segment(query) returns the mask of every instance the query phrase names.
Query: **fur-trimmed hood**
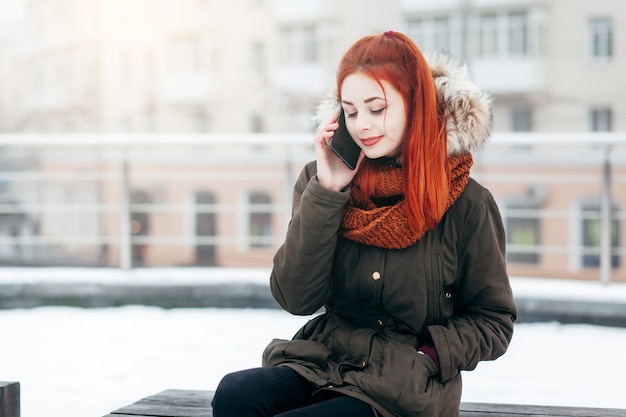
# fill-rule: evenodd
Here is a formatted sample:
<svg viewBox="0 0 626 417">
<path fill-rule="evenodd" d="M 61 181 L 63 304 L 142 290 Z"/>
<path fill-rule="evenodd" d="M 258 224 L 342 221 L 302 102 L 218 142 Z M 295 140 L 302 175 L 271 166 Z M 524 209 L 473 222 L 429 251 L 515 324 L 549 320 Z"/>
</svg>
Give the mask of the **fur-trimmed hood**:
<svg viewBox="0 0 626 417">
<path fill-rule="evenodd" d="M 443 106 L 446 123 L 448 150 L 450 156 L 474 151 L 486 143 L 491 133 L 493 124 L 491 109 L 491 99 L 488 94 L 484 93 L 470 80 L 467 65 L 458 65 L 445 55 L 434 55 L 427 58 Z M 321 102 L 317 109 L 315 120 L 318 129 L 334 116 L 339 110 L 340 106 L 336 93 L 332 92 Z"/>
</svg>

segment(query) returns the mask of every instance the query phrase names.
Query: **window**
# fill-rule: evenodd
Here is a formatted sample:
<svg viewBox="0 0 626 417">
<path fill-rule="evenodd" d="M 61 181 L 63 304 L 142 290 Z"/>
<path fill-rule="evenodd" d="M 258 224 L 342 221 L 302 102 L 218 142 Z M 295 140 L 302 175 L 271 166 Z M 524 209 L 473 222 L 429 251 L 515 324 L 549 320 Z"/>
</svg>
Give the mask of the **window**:
<svg viewBox="0 0 626 417">
<path fill-rule="evenodd" d="M 511 109 L 511 131 L 516 132 L 528 132 L 532 131 L 532 112 L 531 108 L 527 106 L 521 107 L 515 107 Z"/>
<path fill-rule="evenodd" d="M 479 38 L 479 56 L 484 57 L 492 57 L 498 55 L 498 28 L 496 15 L 480 15 Z"/>
<path fill-rule="evenodd" d="M 143 266 L 145 265 L 148 246 L 146 242 L 146 238 L 150 231 L 150 222 L 149 207 L 152 203 L 152 199 L 146 190 L 137 189 L 131 191 L 130 199 L 131 207 L 130 231 L 133 242 L 132 245 L 132 264 L 135 266 Z"/>
<path fill-rule="evenodd" d="M 417 44 L 420 49 L 425 49 L 426 45 L 426 38 L 424 25 L 424 21 L 421 19 L 411 19 L 406 22 L 406 34 Z"/>
<path fill-rule="evenodd" d="M 590 52 L 591 58 L 594 60 L 606 61 L 610 60 L 613 54 L 613 29 L 612 20 L 609 18 L 594 18 L 589 21 Z"/>
<path fill-rule="evenodd" d="M 200 70 L 200 55 L 198 38 L 193 37 L 179 37 L 170 39 L 170 58 L 169 63 L 170 67 L 173 72 L 187 72 Z"/>
<path fill-rule="evenodd" d="M 215 257 L 216 247 L 215 242 L 212 241 L 215 237 L 217 233 L 215 208 L 216 198 L 212 192 L 206 191 L 199 191 L 194 194 L 195 214 L 195 234 L 197 241 L 195 248 L 195 265 L 215 265 L 216 261 Z"/>
<path fill-rule="evenodd" d="M 272 230 L 272 216 L 271 197 L 268 193 L 262 192 L 251 192 L 248 196 L 248 210 L 249 214 L 248 227 L 248 236 L 251 247 L 267 247 L 271 246 Z"/>
<path fill-rule="evenodd" d="M 590 130 L 593 132 L 608 132 L 612 131 L 612 112 L 611 108 L 605 107 L 601 107 L 599 108 L 592 108 L 589 115 L 590 119 Z"/>
<path fill-rule="evenodd" d="M 192 118 L 192 122 L 193 126 L 192 127 L 193 131 L 198 132 L 207 132 L 209 124 L 209 117 L 205 109 L 200 106 L 198 106 L 193 112 L 191 116 Z"/>
<path fill-rule="evenodd" d="M 508 51 L 509 55 L 518 56 L 525 56 L 529 54 L 529 38 L 528 17 L 528 13 L 513 13 L 509 15 L 508 22 L 509 22 L 508 33 L 509 33 L 508 40 Z"/>
<path fill-rule="evenodd" d="M 284 64 L 316 63 L 319 59 L 318 55 L 317 30 L 313 27 L 302 27 L 300 28 L 285 28 L 280 31 L 280 44 L 281 62 Z"/>
<path fill-rule="evenodd" d="M 583 248 L 582 257 L 582 265 L 586 267 L 599 267 L 600 263 L 601 230 L 602 226 L 600 217 L 601 212 L 599 203 L 586 203 L 581 207 L 582 223 L 581 244 Z M 616 217 L 618 210 L 614 204 L 613 209 L 613 218 L 611 228 L 611 247 L 614 250 L 620 247 L 620 234 L 619 236 L 620 226 L 619 221 Z M 613 268 L 619 268 L 620 264 L 620 257 L 614 254 L 611 258 L 611 263 Z"/>
<path fill-rule="evenodd" d="M 433 41 L 432 48 L 433 50 L 442 51 L 449 53 L 450 51 L 450 37 L 449 18 L 436 18 L 433 23 Z"/>
<path fill-rule="evenodd" d="M 418 46 L 423 51 L 442 51 L 447 54 L 451 54 L 452 33 L 450 17 L 438 17 L 433 19 L 414 19 L 406 21 L 406 30 L 407 34 Z"/>
<path fill-rule="evenodd" d="M 507 245 L 510 247 L 507 251 L 507 259 L 509 262 L 530 263 L 534 264 L 538 262 L 539 255 L 536 248 L 539 243 L 539 220 L 535 217 L 523 217 L 508 217 L 506 222 Z"/>
<path fill-rule="evenodd" d="M 128 50 L 124 50 L 119 53 L 119 59 L 118 63 L 119 67 L 119 79 L 121 85 L 130 85 L 131 83 L 132 68 L 131 67 L 131 55 Z"/>
<path fill-rule="evenodd" d="M 531 184 L 523 193 L 510 195 L 504 199 L 501 206 L 506 233 L 507 243 L 507 260 L 511 262 L 534 264 L 539 263 L 541 238 L 540 231 L 540 222 L 541 208 L 545 203 L 547 196 L 547 190 L 543 185 L 537 184 Z"/>
<path fill-rule="evenodd" d="M 264 126 L 263 119 L 262 115 L 258 114 L 256 114 L 251 117 L 251 132 L 256 133 L 260 133 L 264 132 Z"/>
<path fill-rule="evenodd" d="M 525 11 L 517 11 L 515 12 L 491 13 L 481 14 L 478 18 L 478 37 L 477 41 L 478 51 L 478 56 L 487 58 L 503 55 L 514 57 L 522 57 L 529 56 L 532 52 L 532 44 L 531 40 L 533 35 L 531 15 Z"/>
<path fill-rule="evenodd" d="M 155 88 L 156 74 L 157 68 L 156 55 L 154 49 L 148 49 L 144 51 L 143 60 L 143 65 L 144 81 L 147 86 L 151 88 Z"/>
<path fill-rule="evenodd" d="M 266 75 L 265 54 L 265 45 L 260 42 L 256 42 L 251 45 L 250 54 L 251 70 L 254 75 L 258 77 L 263 77 Z"/>
</svg>

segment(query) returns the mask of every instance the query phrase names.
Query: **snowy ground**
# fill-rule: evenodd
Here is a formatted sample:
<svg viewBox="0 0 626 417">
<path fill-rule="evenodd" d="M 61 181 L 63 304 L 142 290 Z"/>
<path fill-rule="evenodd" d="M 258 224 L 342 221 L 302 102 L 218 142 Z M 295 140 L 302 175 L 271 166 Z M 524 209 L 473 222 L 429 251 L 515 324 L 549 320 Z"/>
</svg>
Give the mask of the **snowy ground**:
<svg viewBox="0 0 626 417">
<path fill-rule="evenodd" d="M 172 310 L 132 306 L 112 309 L 78 309 L 59 307 L 0 311 L 0 327 L 2 334 L 0 361 L 0 379 L 7 381 L 15 380 L 21 383 L 22 417 L 56 416 L 71 417 L 98 417 L 145 396 L 170 388 L 189 389 L 214 389 L 225 372 L 259 365 L 261 351 L 272 337 L 290 337 L 306 318 L 291 316 L 279 310 L 180 309 Z M 551 324 L 519 324 L 509 352 L 497 361 L 482 364 L 474 371 L 464 375 L 464 401 L 569 405 L 626 408 L 622 377 L 626 369 L 626 355 L 622 352 L 626 342 L 626 329 L 581 325 Z"/>
<path fill-rule="evenodd" d="M 100 417 L 115 409 L 165 389 L 214 389 L 222 375 L 227 372 L 259 365 L 261 352 L 272 337 L 289 338 L 309 318 L 292 316 L 280 310 L 224 309 L 182 309 L 166 310 L 150 307 L 131 306 L 105 309 L 82 309 L 62 307 L 44 307 L 28 310 L 0 310 L 0 380 L 21 382 L 22 417 Z M 507 354 L 495 362 L 483 363 L 474 371 L 464 374 L 464 401 L 626 408 L 622 377 L 626 371 L 626 355 L 622 352 L 626 342 L 626 329 L 583 325 L 562 325 L 555 323 L 517 325 L 513 342 Z M 514 291 L 519 295 L 539 297 L 557 293 L 563 298 L 626 302 L 624 286 L 525 280 L 521 282 L 514 281 Z M 11 280 L 26 280 L 27 276 L 17 277 L 13 271 Z M 10 278 L 3 278 L 0 270 L 0 282 L 7 282 Z"/>
</svg>

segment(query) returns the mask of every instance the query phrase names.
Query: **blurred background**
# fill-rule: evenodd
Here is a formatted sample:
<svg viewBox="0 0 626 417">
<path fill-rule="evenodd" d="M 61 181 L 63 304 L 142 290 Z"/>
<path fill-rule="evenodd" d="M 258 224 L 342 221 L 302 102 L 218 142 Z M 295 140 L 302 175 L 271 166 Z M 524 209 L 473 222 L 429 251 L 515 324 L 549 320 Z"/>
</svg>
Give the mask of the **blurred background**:
<svg viewBox="0 0 626 417">
<path fill-rule="evenodd" d="M 291 213 L 292 185 L 304 163 L 314 158 L 312 146 L 313 117 L 317 104 L 333 89 L 336 64 L 347 47 L 362 36 L 393 29 L 408 34 L 425 53 L 442 52 L 467 65 L 473 80 L 492 95 L 495 129 L 489 144 L 475 155 L 474 177 L 493 192 L 500 207 L 507 232 L 509 273 L 516 276 L 626 282 L 626 214 L 626 2 L 617 0 L 343 0 L 0 0 L 0 264 L 7 266 L 47 266 L 137 268 L 207 266 L 269 268 L 273 254 L 282 241 Z"/>
</svg>

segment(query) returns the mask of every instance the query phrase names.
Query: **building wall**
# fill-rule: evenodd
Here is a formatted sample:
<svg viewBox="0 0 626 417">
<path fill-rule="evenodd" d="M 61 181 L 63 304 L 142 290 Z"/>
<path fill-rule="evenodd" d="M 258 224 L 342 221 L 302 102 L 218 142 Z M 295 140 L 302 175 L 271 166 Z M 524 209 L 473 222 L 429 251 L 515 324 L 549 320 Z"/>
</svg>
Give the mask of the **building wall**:
<svg viewBox="0 0 626 417">
<path fill-rule="evenodd" d="M 518 130 L 511 117 L 514 108 L 527 108 L 532 113 L 530 130 L 542 132 L 581 132 L 590 130 L 589 113 L 592 107 L 611 107 L 614 131 L 624 131 L 626 100 L 620 92 L 625 90 L 626 48 L 621 29 L 626 23 L 626 4 L 616 0 L 589 2 L 582 0 L 506 0 L 389 1 L 358 0 L 339 1 L 236 0 L 225 2 L 203 0 L 41 0 L 28 2 L 23 19 L 3 26 L 0 36 L 3 60 L 0 64 L 0 101 L 7 110 L 0 126 L 6 132 L 300 132 L 312 130 L 311 117 L 318 102 L 333 87 L 335 67 L 346 48 L 361 36 L 391 29 L 405 31 L 426 51 L 443 48 L 460 61 L 466 61 L 476 82 L 494 96 L 496 131 Z M 608 63 L 590 59 L 590 18 L 609 17 L 613 30 L 613 57 Z M 525 50 L 512 40 L 517 26 L 524 25 Z"/>
<path fill-rule="evenodd" d="M 607 106 L 613 108 L 613 131 L 622 131 L 626 129 L 625 97 L 623 93 L 626 89 L 626 79 L 621 75 L 626 69 L 626 43 L 622 29 L 626 24 L 626 3 L 612 0 L 602 0 L 593 2 L 577 1 L 573 3 L 554 1 L 547 10 L 545 26 L 546 38 L 545 55 L 548 63 L 547 72 L 548 82 L 546 86 L 544 105 L 536 111 L 538 119 L 537 131 L 556 131 L 577 132 L 590 131 L 589 116 L 590 108 L 596 106 Z M 613 58 L 609 60 L 594 59 L 591 55 L 591 42 L 589 28 L 590 18 L 611 18 L 613 26 Z"/>
</svg>

